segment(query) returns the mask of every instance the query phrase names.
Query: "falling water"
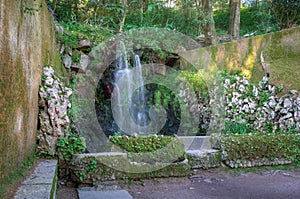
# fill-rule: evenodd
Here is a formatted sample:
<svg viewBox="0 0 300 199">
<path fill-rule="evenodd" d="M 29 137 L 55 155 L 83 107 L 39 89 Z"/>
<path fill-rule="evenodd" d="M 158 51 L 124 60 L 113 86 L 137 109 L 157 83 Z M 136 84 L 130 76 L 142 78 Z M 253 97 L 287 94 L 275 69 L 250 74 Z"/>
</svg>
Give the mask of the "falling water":
<svg viewBox="0 0 300 199">
<path fill-rule="evenodd" d="M 117 55 L 116 67 L 117 69 L 114 74 L 114 80 L 113 84 L 115 89 L 116 89 L 115 93 L 116 103 L 115 105 L 118 109 L 116 118 L 118 119 L 119 127 L 122 132 L 129 133 L 141 133 L 142 126 L 147 125 L 149 118 L 146 103 L 143 75 L 142 72 L 142 67 L 139 56 L 136 54 L 132 53 L 133 62 L 133 66 L 131 66 L 128 60 L 128 55 L 126 51 L 125 46 L 123 42 L 121 42 L 120 47 L 121 47 L 122 55 Z M 121 97 L 125 94 L 133 94 L 128 97 L 128 101 L 124 101 Z M 118 80 L 122 77 L 122 85 L 118 85 Z M 138 89 L 134 90 L 133 89 L 135 85 L 138 85 Z M 130 129 L 131 132 L 126 132 L 125 128 L 126 129 Z M 124 105 L 127 110 L 129 111 L 124 111 Z M 129 113 L 129 118 L 127 113 Z"/>
</svg>

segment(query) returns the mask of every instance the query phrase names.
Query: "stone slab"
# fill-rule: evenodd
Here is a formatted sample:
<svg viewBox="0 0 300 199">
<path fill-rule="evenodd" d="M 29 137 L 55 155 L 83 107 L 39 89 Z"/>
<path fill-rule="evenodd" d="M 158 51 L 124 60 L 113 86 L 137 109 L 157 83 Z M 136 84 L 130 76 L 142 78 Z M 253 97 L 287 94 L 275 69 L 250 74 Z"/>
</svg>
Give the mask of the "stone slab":
<svg viewBox="0 0 300 199">
<path fill-rule="evenodd" d="M 178 137 L 183 143 L 186 151 L 187 150 L 196 150 L 207 149 L 211 149 L 210 136 L 178 136 Z"/>
<path fill-rule="evenodd" d="M 189 163 L 190 164 L 192 169 L 206 169 L 213 168 L 221 166 L 221 162 L 222 162 L 221 158 L 221 154 L 218 150 L 210 149 L 202 149 L 200 150 L 187 150 L 186 152 Z"/>
<path fill-rule="evenodd" d="M 57 173 L 57 164 L 58 164 L 57 160 L 45 160 L 37 164 L 37 165 L 34 169 L 33 173 L 24 180 L 21 185 L 18 189 L 14 197 L 16 199 L 55 199 L 56 195 Z"/>
<path fill-rule="evenodd" d="M 111 157 L 115 156 L 124 157 L 126 158 L 127 157 L 127 153 L 119 152 L 103 152 L 99 153 L 90 153 L 78 154 L 74 154 L 73 157 L 80 158 L 93 157 L 97 158 L 98 157 L 107 157 L 105 156 Z"/>
<path fill-rule="evenodd" d="M 88 191 L 80 189 L 77 190 L 79 198 L 80 199 L 133 199 L 133 197 L 125 190 L 106 191 L 94 191 L 90 190 Z"/>
<path fill-rule="evenodd" d="M 52 184 L 54 176 L 56 171 L 57 161 L 55 160 L 46 160 L 38 164 L 34 170 L 34 172 L 28 177 L 25 180 L 22 184 L 25 185 L 31 185 L 48 184 Z"/>
<path fill-rule="evenodd" d="M 51 191 L 52 185 L 22 185 L 18 190 L 16 196 L 15 195 L 14 199 L 50 199 L 51 197 Z"/>
</svg>

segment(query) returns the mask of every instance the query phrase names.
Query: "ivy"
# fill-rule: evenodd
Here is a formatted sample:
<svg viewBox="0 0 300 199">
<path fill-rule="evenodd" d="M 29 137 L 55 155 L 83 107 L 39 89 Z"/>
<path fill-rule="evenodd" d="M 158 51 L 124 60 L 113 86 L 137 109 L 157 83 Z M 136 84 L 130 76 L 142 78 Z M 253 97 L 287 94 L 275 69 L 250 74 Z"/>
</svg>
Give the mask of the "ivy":
<svg viewBox="0 0 300 199">
<path fill-rule="evenodd" d="M 58 154 L 61 159 L 68 161 L 71 159 L 73 154 L 83 153 L 86 149 L 86 144 L 84 139 L 78 135 L 73 133 L 69 133 L 67 137 L 60 138 L 57 143 L 56 145 Z"/>
</svg>

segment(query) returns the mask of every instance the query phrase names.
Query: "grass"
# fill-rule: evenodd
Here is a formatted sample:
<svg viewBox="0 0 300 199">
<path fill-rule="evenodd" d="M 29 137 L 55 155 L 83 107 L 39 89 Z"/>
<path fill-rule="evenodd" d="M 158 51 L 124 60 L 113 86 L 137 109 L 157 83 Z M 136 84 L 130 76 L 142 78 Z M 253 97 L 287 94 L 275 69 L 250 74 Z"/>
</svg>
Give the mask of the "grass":
<svg viewBox="0 0 300 199">
<path fill-rule="evenodd" d="M 22 165 L 22 166 L 9 174 L 8 177 L 4 178 L 5 179 L 0 179 L 0 198 L 3 199 L 8 199 L 13 198 L 14 195 L 17 190 L 17 189 L 21 183 L 30 172 L 35 165 L 36 164 L 37 156 L 34 154 L 32 154 L 28 156 L 26 160 Z"/>
</svg>

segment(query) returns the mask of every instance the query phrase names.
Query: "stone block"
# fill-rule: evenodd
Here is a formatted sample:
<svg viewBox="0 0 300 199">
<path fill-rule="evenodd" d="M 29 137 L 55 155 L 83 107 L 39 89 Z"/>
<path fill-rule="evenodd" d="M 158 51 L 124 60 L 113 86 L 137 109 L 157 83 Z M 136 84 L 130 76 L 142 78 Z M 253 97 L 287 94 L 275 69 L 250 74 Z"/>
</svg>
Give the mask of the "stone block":
<svg viewBox="0 0 300 199">
<path fill-rule="evenodd" d="M 221 152 L 217 151 L 219 150 L 209 149 L 204 149 L 200 150 L 187 150 L 186 152 L 188 161 L 191 166 L 192 169 L 207 169 L 211 168 L 218 167 L 220 166 L 222 161 L 221 158 Z"/>
</svg>

